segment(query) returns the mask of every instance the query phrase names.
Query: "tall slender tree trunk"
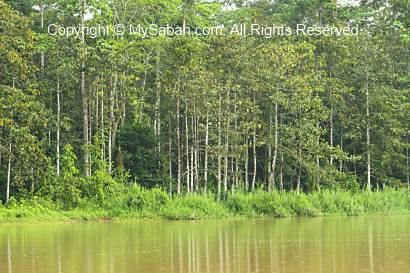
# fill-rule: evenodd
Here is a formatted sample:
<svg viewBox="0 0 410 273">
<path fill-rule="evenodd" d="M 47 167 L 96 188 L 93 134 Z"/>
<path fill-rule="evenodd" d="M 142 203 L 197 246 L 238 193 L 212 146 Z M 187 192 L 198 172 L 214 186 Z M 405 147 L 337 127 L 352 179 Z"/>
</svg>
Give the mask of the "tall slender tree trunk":
<svg viewBox="0 0 410 273">
<path fill-rule="evenodd" d="M 204 188 L 203 190 L 205 194 L 207 192 L 208 174 L 208 152 L 209 134 L 209 118 L 208 111 L 207 109 L 206 115 L 205 134 L 204 160 Z"/>
<path fill-rule="evenodd" d="M 82 104 L 83 126 L 83 140 L 84 150 L 83 154 L 84 166 L 84 174 L 86 177 L 90 177 L 89 164 L 89 149 L 88 145 L 89 143 L 89 139 L 88 132 L 89 134 L 88 123 L 88 105 L 86 89 L 85 82 L 85 65 L 84 60 L 85 42 L 84 33 L 82 30 L 81 35 L 82 47 L 80 56 L 81 60 L 81 92 Z M 80 0 L 81 18 L 81 23 L 80 28 L 83 29 L 84 27 L 85 0 Z"/>
<path fill-rule="evenodd" d="M 370 145 L 371 141 L 370 137 L 370 118 L 369 97 L 369 74 L 367 70 L 366 72 L 366 87 L 365 85 L 366 91 L 366 134 L 367 154 L 367 184 L 366 188 L 369 192 L 371 189 L 371 162 Z"/>
<path fill-rule="evenodd" d="M 35 184 L 36 178 L 34 172 L 34 167 L 31 167 L 31 173 L 32 177 L 31 184 L 31 194 L 34 194 L 35 188 Z"/>
<path fill-rule="evenodd" d="M 234 97 L 234 130 L 235 136 L 237 135 L 238 131 L 238 127 L 237 108 L 237 91 L 235 88 Z M 239 174 L 239 167 L 238 156 L 235 155 L 234 160 L 235 167 L 234 178 L 234 187 L 236 187 L 238 186 Z M 237 146 L 236 140 L 234 144 L 234 145 L 236 144 Z M 235 145 L 234 148 L 236 148 Z"/>
<path fill-rule="evenodd" d="M 125 88 L 122 93 L 123 94 L 122 99 L 122 114 L 121 123 L 121 127 L 124 127 L 125 123 L 126 115 L 126 109 L 127 95 L 127 91 Z M 122 76 L 125 77 L 125 75 Z"/>
<path fill-rule="evenodd" d="M 302 110 L 300 105 L 299 104 L 298 119 L 298 162 L 298 173 L 296 191 L 299 192 L 300 192 L 301 184 L 301 175 L 302 157 L 302 137 L 303 139 L 302 130 Z"/>
<path fill-rule="evenodd" d="M 410 150 L 409 147 L 409 136 L 407 136 L 407 140 L 406 157 L 406 165 L 407 181 L 407 185 L 409 190 L 410 188 L 410 175 L 409 170 L 410 172 L 409 165 L 410 161 L 409 156 L 410 156 L 409 151 Z"/>
<path fill-rule="evenodd" d="M 88 105 L 85 87 L 85 73 L 83 70 L 81 73 L 81 87 L 82 103 L 83 123 L 83 134 L 84 154 L 83 156 L 84 160 L 84 174 L 87 178 L 88 177 L 90 176 L 89 169 L 89 157 L 88 136 Z"/>
<path fill-rule="evenodd" d="M 58 77 L 57 82 L 57 126 L 56 145 L 56 168 L 57 176 L 60 176 L 60 110 L 61 112 L 60 103 L 60 80 Z"/>
<path fill-rule="evenodd" d="M 331 86 L 329 91 L 330 109 L 330 146 L 331 150 L 330 159 L 330 165 L 333 165 L 333 156 L 334 138 L 334 125 L 333 118 L 334 114 L 333 103 L 333 94 L 332 89 L 333 87 Z M 332 81 L 332 68 L 330 68 L 329 77 L 330 75 L 330 81 Z"/>
<path fill-rule="evenodd" d="M 195 192 L 198 192 L 199 188 L 199 174 L 198 159 L 199 155 L 198 146 L 198 130 L 197 126 L 198 122 L 197 118 L 196 107 L 195 109 L 194 130 L 194 164 L 195 177 L 194 180 L 194 188 Z"/>
<path fill-rule="evenodd" d="M 249 169 L 248 165 L 249 159 L 249 149 L 248 145 L 249 143 L 248 138 L 249 137 L 245 136 L 245 154 L 244 158 L 245 180 L 245 190 L 248 191 L 249 191 Z"/>
<path fill-rule="evenodd" d="M 105 155 L 105 135 L 104 116 L 104 77 L 102 76 L 101 95 L 101 108 L 100 119 L 101 125 L 100 123 L 101 137 L 101 160 L 103 165 L 102 167 L 106 172 L 105 165 L 106 160 Z"/>
<path fill-rule="evenodd" d="M 179 81 L 178 83 L 177 91 L 178 93 L 176 110 L 177 128 L 176 127 L 177 135 L 177 145 L 176 143 L 177 149 L 177 194 L 180 195 L 181 193 L 181 152 L 180 129 L 180 107 L 179 88 Z"/>
<path fill-rule="evenodd" d="M 256 190 L 255 189 L 256 182 L 257 168 L 257 162 L 256 145 L 256 139 L 257 141 L 256 134 L 256 128 L 254 128 L 253 137 L 253 169 L 252 186 L 252 191 Z"/>
<path fill-rule="evenodd" d="M 284 159 L 283 154 L 283 150 L 280 151 L 282 151 L 281 154 L 281 158 L 280 173 L 280 187 L 281 191 L 284 191 L 283 175 Z"/>
<path fill-rule="evenodd" d="M 331 109 L 330 120 L 330 146 L 331 150 L 330 161 L 330 165 L 333 165 L 333 108 Z"/>
<path fill-rule="evenodd" d="M 11 175 L 11 166 L 12 150 L 12 146 L 11 141 L 10 139 L 9 146 L 8 164 L 7 173 L 7 178 L 6 195 L 6 205 L 9 202 L 10 194 Z"/>
<path fill-rule="evenodd" d="M 228 189 L 228 176 L 229 178 L 228 169 L 228 165 L 229 141 L 229 132 L 228 134 L 229 128 L 229 118 L 230 96 L 229 87 L 227 90 L 226 100 L 227 102 L 227 109 L 226 113 L 227 113 L 226 117 L 225 130 L 225 138 L 224 157 L 224 198 L 226 198 Z"/>
<path fill-rule="evenodd" d="M 274 151 L 271 168 L 270 185 L 269 183 L 270 189 L 270 190 L 274 190 L 275 188 L 275 171 L 277 158 L 278 152 L 278 128 L 279 124 L 278 119 L 278 97 L 276 93 L 275 110 L 275 132 L 274 147 Z M 278 92 L 278 85 L 276 91 Z"/>
<path fill-rule="evenodd" d="M 357 178 L 357 168 L 355 156 L 356 156 L 356 147 L 353 147 L 353 157 L 354 155 L 353 160 L 354 173 L 356 180 Z"/>
<path fill-rule="evenodd" d="M 44 76 L 45 60 L 45 55 L 44 51 L 41 51 L 40 54 L 40 60 L 41 74 L 44 80 Z M 44 29 L 44 5 L 43 1 L 41 1 L 40 6 L 40 14 L 41 18 L 40 25 L 42 32 Z"/>
<path fill-rule="evenodd" d="M 155 113 L 154 126 L 155 134 L 157 137 L 157 149 L 158 167 L 158 171 L 162 170 L 161 169 L 161 162 L 160 158 L 161 152 L 161 117 L 160 113 L 161 103 L 161 90 L 160 69 L 160 53 L 161 52 L 157 51 L 156 66 L 156 94 Z"/>
<path fill-rule="evenodd" d="M 227 194 L 228 188 L 228 176 L 229 178 L 228 169 L 228 163 L 229 143 L 229 138 L 228 133 L 226 130 L 225 135 L 224 160 L 224 180 L 223 185 L 224 197 L 225 199 Z"/>
<path fill-rule="evenodd" d="M 269 127 L 269 136 L 267 137 L 268 139 L 268 144 L 267 151 L 268 149 L 267 164 L 268 170 L 266 180 L 266 190 L 271 191 L 271 185 L 272 167 L 272 145 L 271 141 L 272 129 L 272 115 L 270 110 L 269 112 L 269 123 L 268 121 Z"/>
<path fill-rule="evenodd" d="M 169 176 L 169 195 L 171 198 L 172 194 L 172 177 L 173 179 L 172 172 L 172 131 L 170 127 L 169 129 L 168 136 L 169 134 L 168 143 L 168 158 Z M 168 124 L 171 125 L 171 116 L 169 116 L 169 119 Z"/>
<path fill-rule="evenodd" d="M 91 96 L 93 94 L 90 94 L 88 101 L 88 119 L 89 123 L 88 128 L 89 128 L 88 139 L 88 144 L 90 148 L 92 141 L 92 109 L 92 103 L 93 99 Z M 89 154 L 89 173 L 91 177 L 92 171 L 92 159 L 90 151 Z"/>
<path fill-rule="evenodd" d="M 11 168 L 12 150 L 12 140 L 10 137 L 9 142 L 9 152 L 8 159 L 7 176 L 6 195 L 6 205 L 9 201 L 10 195 L 11 175 Z M 12 87 L 14 90 L 15 86 L 15 78 L 13 78 Z M 13 111 L 11 111 L 11 115 L 10 119 L 13 119 Z M 10 134 L 11 136 L 11 131 Z"/>
<path fill-rule="evenodd" d="M 316 156 L 316 161 L 317 173 L 314 182 L 315 183 L 313 187 L 313 188 L 318 189 L 320 189 L 320 181 L 321 177 L 320 168 L 320 160 L 319 153 L 317 153 Z M 318 148 L 320 145 L 320 134 L 319 134 L 316 139 L 316 144 Z M 316 125 L 317 129 L 320 129 L 320 124 L 318 121 Z"/>
<path fill-rule="evenodd" d="M 108 172 L 111 173 L 112 171 L 112 162 L 113 138 L 112 140 L 113 134 L 114 114 L 114 94 L 116 86 L 116 82 L 115 78 L 113 83 L 112 78 L 111 79 L 111 87 L 109 93 L 109 118 L 108 139 Z M 115 73 L 114 78 L 117 74 Z"/>
<path fill-rule="evenodd" d="M 218 143 L 217 162 L 217 184 L 218 182 L 217 189 L 217 197 L 218 201 L 220 201 L 221 195 L 221 185 L 222 181 L 221 174 L 222 173 L 221 166 L 221 160 L 222 140 L 221 124 L 222 114 L 222 94 L 220 94 L 219 97 L 218 117 Z"/>
<path fill-rule="evenodd" d="M 299 194 L 301 187 L 301 153 L 302 153 L 301 149 L 301 145 L 299 145 L 299 153 L 298 151 L 299 157 L 299 163 L 298 170 L 297 185 L 296 190 Z"/>
<path fill-rule="evenodd" d="M 100 117 L 99 113 L 100 101 L 99 102 L 100 96 L 98 92 L 98 84 L 97 87 L 95 89 L 95 102 L 94 107 L 95 109 L 94 120 L 95 131 L 97 135 L 97 133 L 99 129 L 99 121 Z M 97 78 L 97 83 L 100 83 L 100 77 Z"/>
<path fill-rule="evenodd" d="M 255 125 L 254 123 L 253 134 L 253 169 L 252 186 L 252 191 L 256 190 L 255 189 L 256 182 L 257 168 L 257 164 L 256 143 L 257 139 L 256 134 L 256 123 Z M 253 111 L 254 119 L 255 124 L 257 121 L 256 120 L 256 96 L 254 92 L 253 101 L 253 105 L 254 109 Z"/>
<path fill-rule="evenodd" d="M 194 129 L 194 116 L 192 116 L 191 119 L 191 135 L 192 133 L 191 139 L 191 143 L 190 154 L 191 158 L 190 163 L 191 174 L 190 179 L 190 188 L 193 193 L 194 191 L 194 176 L 195 172 L 194 159 L 194 151 L 195 139 L 194 134 L 195 136 Z"/>
<path fill-rule="evenodd" d="M 121 80 L 119 85 L 118 82 L 118 73 L 115 73 L 114 76 L 114 89 L 113 93 L 115 97 L 114 98 L 114 104 L 116 109 L 118 113 L 118 117 L 116 119 L 115 112 L 113 114 L 113 119 L 112 138 L 112 144 L 111 144 L 113 151 L 116 146 L 116 138 L 118 130 L 118 125 L 119 127 L 120 122 L 122 122 L 122 114 L 119 105 L 119 95 L 118 97 L 119 91 L 118 92 L 119 88 L 118 86 L 121 86 L 121 82 L 123 82 Z M 120 149 L 119 145 L 118 148 Z"/>
<path fill-rule="evenodd" d="M 186 179 L 187 191 L 190 192 L 190 164 L 189 155 L 190 157 L 189 150 L 189 136 L 188 117 L 188 108 L 187 103 L 186 101 L 185 110 L 185 122 L 186 146 Z"/>
<path fill-rule="evenodd" d="M 230 161 L 230 172 L 232 177 L 231 180 L 231 190 L 232 194 L 234 194 L 235 188 L 235 177 L 234 162 L 234 158 L 231 158 Z"/>
<path fill-rule="evenodd" d="M 340 148 L 343 152 L 343 126 L 341 126 L 340 131 Z M 339 170 L 341 173 L 343 170 L 343 161 L 344 160 L 340 159 Z"/>
</svg>

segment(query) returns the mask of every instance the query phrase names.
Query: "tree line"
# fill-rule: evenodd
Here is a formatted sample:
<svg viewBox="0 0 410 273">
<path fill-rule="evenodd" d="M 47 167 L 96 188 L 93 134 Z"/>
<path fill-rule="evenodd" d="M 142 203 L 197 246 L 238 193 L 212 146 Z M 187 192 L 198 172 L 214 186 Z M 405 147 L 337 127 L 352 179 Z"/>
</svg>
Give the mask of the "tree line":
<svg viewBox="0 0 410 273">
<path fill-rule="evenodd" d="M 2 199 L 6 202 L 13 196 L 50 195 L 59 198 L 104 195 L 104 191 L 115 191 L 115 184 L 139 183 L 147 187 L 161 187 L 172 195 L 213 192 L 220 200 L 230 192 L 263 190 L 316 191 L 326 188 L 356 190 L 409 186 L 410 96 L 410 9 L 408 1 L 362 1 L 354 5 L 341 4 L 334 0 L 221 1 L 171 0 L 147 1 L 62 1 L 58 0 L 4 1 L 0 2 L 0 175 Z M 53 36 L 47 34 L 47 25 L 54 24 L 66 26 L 131 25 L 147 26 L 151 24 L 194 27 L 231 26 L 237 22 L 295 26 L 300 23 L 318 26 L 360 26 L 359 35 L 319 36 L 298 35 L 265 37 L 253 36 L 159 36 L 144 38 L 137 35 L 103 35 L 93 38 L 83 34 L 79 37 Z"/>
</svg>

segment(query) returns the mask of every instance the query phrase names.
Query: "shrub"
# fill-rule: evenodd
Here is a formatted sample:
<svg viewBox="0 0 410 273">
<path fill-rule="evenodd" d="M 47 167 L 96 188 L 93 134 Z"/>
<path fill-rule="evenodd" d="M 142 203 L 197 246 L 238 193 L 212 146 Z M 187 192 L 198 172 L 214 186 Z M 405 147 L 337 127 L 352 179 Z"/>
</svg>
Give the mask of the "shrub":
<svg viewBox="0 0 410 273">
<path fill-rule="evenodd" d="M 164 207 L 161 213 L 165 218 L 171 219 L 190 220 L 210 218 L 221 218 L 226 216 L 229 214 L 227 209 L 223 205 L 223 204 L 216 201 L 212 196 L 208 195 L 189 194 L 189 195 L 178 197 L 172 199 L 168 206 Z"/>
<path fill-rule="evenodd" d="M 125 201 L 127 208 L 133 210 L 148 210 L 153 212 L 157 212 L 167 205 L 169 201 L 169 197 L 162 189 L 156 188 L 149 190 L 144 188 L 137 184 L 133 184 L 128 190 L 126 194 Z"/>
</svg>

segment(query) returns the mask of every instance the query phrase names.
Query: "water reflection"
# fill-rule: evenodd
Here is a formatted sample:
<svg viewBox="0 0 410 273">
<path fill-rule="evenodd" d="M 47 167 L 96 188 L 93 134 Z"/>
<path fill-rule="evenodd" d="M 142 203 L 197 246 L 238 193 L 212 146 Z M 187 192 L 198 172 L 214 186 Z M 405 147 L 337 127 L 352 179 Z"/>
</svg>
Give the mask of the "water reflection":
<svg viewBox="0 0 410 273">
<path fill-rule="evenodd" d="M 410 217 L 360 217 L 356 218 L 335 218 L 221 221 L 170 222 L 162 221 L 142 221 L 131 223 L 48 224 L 32 225 L 0 225 L 0 272 L 17 273 L 37 272 L 108 273 L 143 272 L 204 272 L 208 273 L 215 272 L 227 273 L 236 272 L 327 272 L 339 273 L 365 271 L 373 273 L 378 272 L 410 272 Z"/>
<path fill-rule="evenodd" d="M 373 226 L 369 225 L 368 234 L 368 244 L 369 262 L 369 267 L 370 273 L 374 273 L 375 272 L 374 270 L 373 253 L 373 236 L 372 227 Z"/>
<path fill-rule="evenodd" d="M 12 268 L 11 253 L 11 249 L 10 236 L 8 233 L 7 240 L 7 259 L 8 269 L 8 273 L 12 273 Z"/>
</svg>

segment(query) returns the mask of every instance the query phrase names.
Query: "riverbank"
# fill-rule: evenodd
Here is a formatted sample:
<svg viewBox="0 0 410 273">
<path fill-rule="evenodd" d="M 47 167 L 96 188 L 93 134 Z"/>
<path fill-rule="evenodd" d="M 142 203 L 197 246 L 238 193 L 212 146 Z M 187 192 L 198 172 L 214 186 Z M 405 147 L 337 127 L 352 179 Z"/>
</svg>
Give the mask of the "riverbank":
<svg viewBox="0 0 410 273">
<path fill-rule="evenodd" d="M 390 215 L 403 214 L 410 214 L 410 192 L 405 189 L 398 190 L 390 189 L 372 192 L 362 191 L 354 193 L 347 191 L 325 191 L 309 193 L 283 192 L 270 192 L 259 191 L 252 193 L 239 193 L 228 195 L 226 199 L 220 202 L 216 201 L 215 196 L 209 195 L 192 194 L 173 198 L 169 198 L 167 194 L 159 189 L 148 190 L 138 186 L 131 188 L 127 194 L 120 194 L 101 203 L 94 200 L 82 200 L 74 207 L 64 208 L 64 204 L 36 197 L 29 199 L 12 200 L 7 206 L 0 206 L 0 222 L 21 221 L 78 221 L 101 220 L 120 220 L 145 218 L 179 220 L 218 219 L 238 218 L 311 217 L 339 215 L 352 216 L 378 214 Z"/>
</svg>

